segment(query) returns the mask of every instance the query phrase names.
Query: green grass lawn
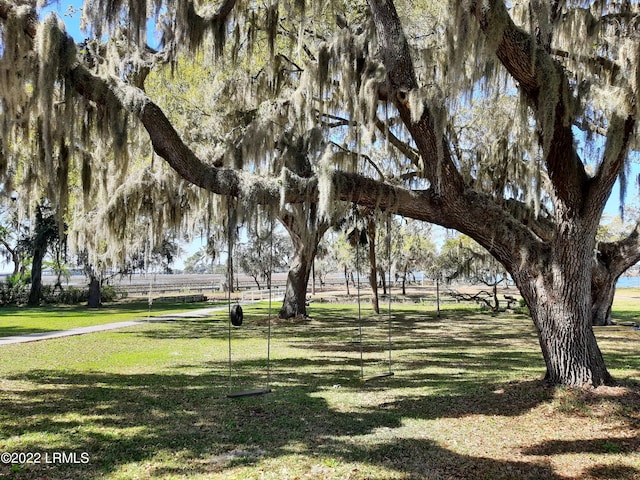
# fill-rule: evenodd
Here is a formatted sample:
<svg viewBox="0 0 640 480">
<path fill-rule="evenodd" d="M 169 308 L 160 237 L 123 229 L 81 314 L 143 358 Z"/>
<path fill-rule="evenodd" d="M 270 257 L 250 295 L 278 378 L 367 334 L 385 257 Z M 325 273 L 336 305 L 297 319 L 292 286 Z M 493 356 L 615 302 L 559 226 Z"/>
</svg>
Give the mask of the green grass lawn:
<svg viewBox="0 0 640 480">
<path fill-rule="evenodd" d="M 40 454 L 41 464 L 0 465 L 0 477 L 22 479 L 62 478 L 151 479 L 203 478 L 222 479 L 632 479 L 640 477 L 640 359 L 637 354 L 640 333 L 626 326 L 597 329 L 600 344 L 611 371 L 623 385 L 588 391 L 548 388 L 541 382 L 544 366 L 531 321 L 515 313 L 494 316 L 467 305 L 447 305 L 438 319 L 431 305 L 393 305 L 392 377 L 370 382 L 360 381 L 362 357 L 365 377 L 388 371 L 386 315 L 376 316 L 364 307 L 361 322 L 364 342 L 360 343 L 356 304 L 312 304 L 309 321 L 268 321 L 265 303 L 245 308 L 245 325 L 232 330 L 232 369 L 228 360 L 228 325 L 223 313 L 209 318 L 150 323 L 120 330 L 0 348 L 0 452 L 31 452 Z M 228 399 L 228 392 L 265 386 L 268 382 L 273 392 L 264 396 Z M 78 463 L 51 463 L 55 452 L 75 453 Z M 625 303 L 623 311 L 640 313 L 640 307 Z M 273 340 L 266 344 L 269 326 Z M 265 359 L 269 347 L 272 361 Z"/>
<path fill-rule="evenodd" d="M 213 306 L 217 304 L 209 303 L 159 302 L 153 304 L 150 310 L 147 300 L 136 302 L 124 302 L 109 304 L 99 309 L 90 309 L 83 305 L 68 306 L 64 305 L 52 305 L 34 308 L 24 307 L 0 307 L 0 337 L 60 330 L 123 321 L 143 319 L 169 313 L 176 313 Z"/>
</svg>

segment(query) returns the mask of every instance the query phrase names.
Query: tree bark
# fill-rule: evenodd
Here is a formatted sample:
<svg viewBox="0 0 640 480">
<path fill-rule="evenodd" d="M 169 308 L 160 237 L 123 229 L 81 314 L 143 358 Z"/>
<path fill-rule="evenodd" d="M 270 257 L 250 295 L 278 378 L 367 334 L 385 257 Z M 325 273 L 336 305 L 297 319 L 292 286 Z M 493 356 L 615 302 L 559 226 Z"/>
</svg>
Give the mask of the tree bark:
<svg viewBox="0 0 640 480">
<path fill-rule="evenodd" d="M 612 314 L 612 306 L 616 290 L 616 284 L 621 275 L 630 267 L 640 261 L 640 225 L 636 225 L 633 231 L 624 239 L 614 242 L 604 242 L 599 245 L 592 269 L 591 294 L 592 306 L 592 325 L 597 326 L 604 326 L 613 325 Z"/>
<path fill-rule="evenodd" d="M 288 272 L 284 299 L 282 307 L 279 313 L 279 317 L 284 319 L 298 317 L 307 315 L 306 302 L 306 295 L 311 269 L 313 263 L 314 253 L 307 254 L 302 248 L 301 251 L 297 251 Z"/>
<path fill-rule="evenodd" d="M 549 250 L 541 255 L 534 265 L 515 267 L 512 275 L 530 309 L 532 319 L 537 330 L 539 341 L 546 367 L 545 379 L 551 384 L 558 384 L 576 386 L 599 386 L 613 381 L 607 369 L 592 328 L 591 292 L 591 272 L 593 241 L 589 242 L 587 233 L 580 235 L 568 224 L 563 231 L 573 231 L 570 237 L 559 236 Z M 581 241 L 573 241 L 582 236 Z"/>
<path fill-rule="evenodd" d="M 43 260 L 46 253 L 46 243 L 44 244 L 38 240 L 41 236 L 37 234 L 33 251 L 33 257 L 31 269 L 31 285 L 28 300 L 28 306 L 39 306 L 42 293 L 42 270 Z"/>
<path fill-rule="evenodd" d="M 547 369 L 545 379 L 551 384 L 558 384 L 578 386 L 598 386 L 611 383 L 612 379 L 606 368 L 604 361 L 591 326 L 591 317 L 589 309 L 582 305 L 575 305 L 572 299 L 561 296 L 553 298 L 555 291 L 551 290 L 545 293 L 548 301 L 537 304 L 532 312 L 532 318 L 537 328 L 540 344 Z M 580 321 L 574 321 L 578 316 Z"/>
<path fill-rule="evenodd" d="M 307 207 L 300 205 L 292 205 L 291 211 L 281 216 L 281 221 L 289 233 L 295 250 L 294 256 L 289 269 L 282 308 L 279 313 L 280 318 L 284 319 L 307 315 L 306 293 L 319 243 L 329 227 L 328 223 L 318 217 L 315 205 Z"/>
<path fill-rule="evenodd" d="M 101 283 L 99 279 L 94 275 L 90 276 L 89 290 L 89 294 L 87 306 L 90 308 L 99 308 L 101 305 Z"/>
</svg>

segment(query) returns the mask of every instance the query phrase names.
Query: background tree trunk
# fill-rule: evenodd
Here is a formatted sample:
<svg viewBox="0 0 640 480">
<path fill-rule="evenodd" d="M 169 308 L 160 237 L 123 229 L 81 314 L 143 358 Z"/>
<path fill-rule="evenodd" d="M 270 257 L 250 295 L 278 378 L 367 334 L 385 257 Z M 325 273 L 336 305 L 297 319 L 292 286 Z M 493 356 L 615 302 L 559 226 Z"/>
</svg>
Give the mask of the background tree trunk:
<svg viewBox="0 0 640 480">
<path fill-rule="evenodd" d="M 594 268 L 592 275 L 591 294 L 591 302 L 592 326 L 606 326 L 613 325 L 612 316 L 612 304 L 615 296 L 617 277 L 614 278 L 606 268 L 601 266 Z"/>
<path fill-rule="evenodd" d="M 592 307 L 592 324 L 599 326 L 613 325 L 611 314 L 612 305 L 616 289 L 616 284 L 621 275 L 629 268 L 640 261 L 640 225 L 636 225 L 634 229 L 626 238 L 613 242 L 603 242 L 599 243 L 596 257 L 593 264 L 591 289 Z"/>
<path fill-rule="evenodd" d="M 303 251 L 296 249 L 296 254 L 289 269 L 283 304 L 279 314 L 280 318 L 284 319 L 307 315 L 306 302 L 306 296 L 307 288 L 315 253 L 307 254 Z"/>
<path fill-rule="evenodd" d="M 283 215 L 280 220 L 289 233 L 294 247 L 295 253 L 289 269 L 283 304 L 279 314 L 280 318 L 289 318 L 307 315 L 306 300 L 306 295 L 308 284 L 320 242 L 329 227 L 328 223 L 318 217 L 315 205 L 306 208 L 302 205 L 293 205 L 292 211 Z"/>
<path fill-rule="evenodd" d="M 345 283 L 346 281 L 346 289 L 347 297 L 350 297 L 349 283 L 349 279 L 347 265 L 345 264 L 344 266 L 343 264 Z"/>
<path fill-rule="evenodd" d="M 90 277 L 89 289 L 88 308 L 99 308 L 101 305 L 101 282 L 95 275 Z"/>
<path fill-rule="evenodd" d="M 46 253 L 46 243 L 39 242 L 40 236 L 36 236 L 35 243 L 33 250 L 33 257 L 31 269 L 31 285 L 28 300 L 28 306 L 37 306 L 40 302 L 42 291 L 42 270 L 43 260 Z"/>
<path fill-rule="evenodd" d="M 20 271 L 21 262 L 20 255 L 18 248 L 13 248 L 4 240 L 0 239 L 0 243 L 7 251 L 11 256 L 14 267 L 11 276 L 17 276 Z"/>
<path fill-rule="evenodd" d="M 379 267 L 378 269 L 380 276 L 381 285 L 383 290 L 383 295 L 387 295 L 387 288 L 386 273 L 382 267 Z"/>
</svg>

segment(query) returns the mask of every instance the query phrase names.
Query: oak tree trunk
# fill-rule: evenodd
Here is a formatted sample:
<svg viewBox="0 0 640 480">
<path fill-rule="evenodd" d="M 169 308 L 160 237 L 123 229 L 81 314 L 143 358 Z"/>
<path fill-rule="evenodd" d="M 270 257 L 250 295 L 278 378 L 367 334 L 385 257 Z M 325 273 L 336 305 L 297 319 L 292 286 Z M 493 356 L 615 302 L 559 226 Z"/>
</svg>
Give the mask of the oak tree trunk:
<svg viewBox="0 0 640 480">
<path fill-rule="evenodd" d="M 289 318 L 307 315 L 306 295 L 309 281 L 320 242 L 330 225 L 318 217 L 316 208 L 313 204 L 307 208 L 302 205 L 292 205 L 292 211 L 284 215 L 280 219 L 290 235 L 295 251 L 294 256 L 289 269 L 282 308 L 279 313 L 280 318 Z"/>
<path fill-rule="evenodd" d="M 307 253 L 305 248 L 297 249 L 295 256 L 289 269 L 286 286 L 284 299 L 282 307 L 279 313 L 280 318 L 285 319 L 307 315 L 306 304 L 306 296 L 309 278 L 311 273 L 315 252 Z"/>
<path fill-rule="evenodd" d="M 598 386 L 611 383 L 612 378 L 607 370 L 592 327 L 591 294 L 591 272 L 593 244 L 586 238 L 580 238 L 581 242 L 574 241 L 581 235 L 574 233 L 567 238 L 559 238 L 554 242 L 553 249 L 532 260 L 532 264 L 523 266 L 516 270 L 513 275 L 528 306 L 537 331 L 539 341 L 546 367 L 545 379 L 551 384 L 574 386 Z M 530 275 L 533 270 L 537 270 L 537 274 Z"/>
<path fill-rule="evenodd" d="M 572 386 L 598 386 L 610 383 L 612 379 L 606 368 L 602 354 L 599 348 L 592 328 L 589 304 L 585 302 L 577 302 L 565 293 L 553 289 L 544 293 L 544 300 L 537 303 L 531 311 L 532 317 L 537 329 L 540 344 L 547 369 L 545 379 L 551 384 L 558 384 Z"/>
</svg>

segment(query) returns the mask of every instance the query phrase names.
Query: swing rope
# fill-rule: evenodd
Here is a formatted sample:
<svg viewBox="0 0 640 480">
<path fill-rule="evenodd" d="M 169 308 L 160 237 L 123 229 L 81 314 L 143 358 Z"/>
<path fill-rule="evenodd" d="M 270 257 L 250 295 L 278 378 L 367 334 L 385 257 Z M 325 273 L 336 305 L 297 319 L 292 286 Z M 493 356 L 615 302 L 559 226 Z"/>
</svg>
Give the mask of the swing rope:
<svg viewBox="0 0 640 480">
<path fill-rule="evenodd" d="M 273 220 L 271 212 L 269 216 L 270 228 L 270 240 L 269 263 L 269 273 L 268 284 L 269 290 L 268 313 L 268 319 L 267 326 L 268 324 L 267 347 L 267 389 L 269 389 L 271 381 L 271 365 L 270 361 L 271 343 L 271 325 L 272 303 L 272 294 L 273 286 L 272 288 L 273 268 Z"/>
<path fill-rule="evenodd" d="M 359 252 L 360 238 L 359 233 L 356 244 L 356 266 L 357 288 L 358 319 L 359 336 L 360 352 L 360 375 L 361 379 L 364 379 L 364 370 L 363 347 L 363 328 L 361 314 L 360 282 Z M 357 226 L 357 220 L 356 223 Z"/>
<path fill-rule="evenodd" d="M 387 249 L 387 256 L 389 277 L 388 294 L 388 370 L 389 374 L 392 374 L 392 319 L 391 294 L 391 246 L 390 223 L 390 213 L 387 216 L 387 233 L 386 237 Z"/>
<path fill-rule="evenodd" d="M 231 295 L 232 273 L 231 271 L 232 267 L 232 244 L 231 221 L 231 207 L 230 209 L 231 198 L 228 196 L 227 203 L 227 250 L 228 254 L 227 263 L 227 284 L 228 314 L 227 318 L 228 328 L 228 368 L 229 372 L 228 379 L 229 392 L 232 386 L 232 353 L 231 338 L 232 334 L 231 321 Z"/>
<path fill-rule="evenodd" d="M 356 259 L 357 281 L 358 311 L 358 319 L 360 342 L 360 376 L 362 381 L 366 382 L 395 375 L 392 369 L 392 321 L 391 298 L 391 248 L 390 225 L 390 217 L 387 217 L 387 254 L 389 278 L 388 291 L 388 304 L 387 327 L 387 344 L 388 355 L 387 362 L 388 372 L 366 378 L 364 376 L 363 340 L 361 312 L 360 287 L 359 262 L 359 248 L 360 242 L 356 242 Z"/>
<path fill-rule="evenodd" d="M 269 292 L 268 323 L 267 356 L 267 384 L 265 388 L 261 388 L 236 392 L 231 392 L 232 383 L 232 348 L 231 344 L 232 328 L 232 323 L 237 326 L 242 325 L 243 314 L 240 305 L 236 305 L 232 312 L 231 299 L 232 277 L 233 269 L 232 258 L 233 238 L 230 222 L 231 217 L 230 200 L 227 203 L 228 233 L 228 253 L 227 266 L 228 288 L 228 351 L 229 373 L 228 398 L 235 398 L 262 395 L 271 392 L 270 383 L 271 376 L 270 369 L 271 319 L 271 306 L 272 302 L 271 293 L 271 285 L 273 254 L 273 239 L 271 239 L 270 254 Z M 273 234 L 273 224 L 271 224 L 271 234 Z M 233 226 L 235 229 L 235 221 Z"/>
</svg>

